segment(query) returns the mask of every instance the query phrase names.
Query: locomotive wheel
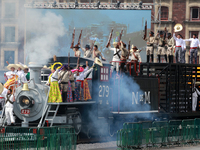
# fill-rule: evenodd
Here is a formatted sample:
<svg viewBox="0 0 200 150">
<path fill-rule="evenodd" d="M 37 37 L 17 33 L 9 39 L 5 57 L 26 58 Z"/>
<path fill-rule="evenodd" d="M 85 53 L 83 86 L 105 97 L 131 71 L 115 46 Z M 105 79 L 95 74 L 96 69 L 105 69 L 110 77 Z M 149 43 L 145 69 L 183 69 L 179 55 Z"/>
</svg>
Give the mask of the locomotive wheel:
<svg viewBox="0 0 200 150">
<path fill-rule="evenodd" d="M 79 134 L 81 130 L 82 124 L 82 120 L 81 115 L 79 111 L 75 111 L 77 112 L 72 116 L 72 119 L 73 123 L 72 123 L 74 127 L 76 135 L 77 134 Z"/>
</svg>

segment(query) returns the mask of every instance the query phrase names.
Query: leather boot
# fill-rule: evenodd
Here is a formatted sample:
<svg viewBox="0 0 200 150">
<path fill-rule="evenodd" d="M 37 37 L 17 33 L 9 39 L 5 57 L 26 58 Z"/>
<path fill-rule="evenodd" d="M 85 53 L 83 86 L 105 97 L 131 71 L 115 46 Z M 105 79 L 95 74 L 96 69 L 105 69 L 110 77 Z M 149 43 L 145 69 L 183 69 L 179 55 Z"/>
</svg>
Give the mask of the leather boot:
<svg viewBox="0 0 200 150">
<path fill-rule="evenodd" d="M 171 55 L 171 63 L 173 63 L 173 55 Z"/>
<path fill-rule="evenodd" d="M 165 58 L 167 64 L 167 55 L 165 55 Z"/>
<path fill-rule="evenodd" d="M 149 59 L 150 55 L 147 55 L 147 63 L 149 63 Z"/>
<path fill-rule="evenodd" d="M 160 64 L 160 55 L 158 55 L 158 61 Z"/>
<path fill-rule="evenodd" d="M 154 58 L 152 53 L 151 56 L 151 62 L 154 63 Z"/>
</svg>

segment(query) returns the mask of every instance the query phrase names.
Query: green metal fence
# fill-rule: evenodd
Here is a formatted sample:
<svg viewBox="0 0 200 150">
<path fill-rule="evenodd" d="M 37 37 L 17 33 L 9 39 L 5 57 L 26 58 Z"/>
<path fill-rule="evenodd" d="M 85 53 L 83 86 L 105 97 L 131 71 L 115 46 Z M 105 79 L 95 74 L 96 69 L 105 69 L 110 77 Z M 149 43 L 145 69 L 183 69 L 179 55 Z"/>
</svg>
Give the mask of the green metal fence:
<svg viewBox="0 0 200 150">
<path fill-rule="evenodd" d="M 178 120 L 162 121 L 148 122 L 128 123 L 124 123 L 123 128 L 117 132 L 117 144 L 118 148 L 129 150 L 128 149 L 140 148 L 145 147 L 157 147 L 175 145 L 179 145 L 190 144 L 199 143 L 200 141 L 200 119 L 188 119 L 184 120 Z"/>
<path fill-rule="evenodd" d="M 0 150 L 11 150 L 9 149 L 16 150 L 76 150 L 76 140 L 77 138 L 75 133 L 74 128 L 73 128 L 69 126 L 63 126 L 61 127 L 53 127 L 33 128 L 14 127 L 10 127 L 0 128 Z"/>
</svg>

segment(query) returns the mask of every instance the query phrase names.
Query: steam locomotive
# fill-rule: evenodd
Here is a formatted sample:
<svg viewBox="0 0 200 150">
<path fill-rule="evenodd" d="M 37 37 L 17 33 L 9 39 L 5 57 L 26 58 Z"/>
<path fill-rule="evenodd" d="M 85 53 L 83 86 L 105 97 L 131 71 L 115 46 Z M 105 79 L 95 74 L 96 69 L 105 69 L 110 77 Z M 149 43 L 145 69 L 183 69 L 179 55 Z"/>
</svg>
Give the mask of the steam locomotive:
<svg viewBox="0 0 200 150">
<path fill-rule="evenodd" d="M 23 127 L 24 126 L 34 125 L 43 126 L 50 124 L 50 126 L 67 124 L 69 125 L 73 125 L 77 134 L 81 132 L 86 133 L 90 137 L 92 133 L 103 134 L 108 132 L 112 135 L 114 127 L 118 128 L 123 122 L 130 121 L 179 118 L 194 117 L 198 115 L 198 110 L 196 113 L 192 112 L 192 101 L 191 97 L 192 91 L 192 80 L 195 78 L 199 80 L 200 65 L 182 64 L 170 64 L 164 63 L 160 64 L 154 63 L 142 63 L 138 64 L 139 71 L 135 74 L 134 71 L 134 67 L 130 68 L 128 73 L 124 73 L 120 78 L 116 78 L 116 76 L 110 72 L 110 64 L 106 62 L 102 62 L 103 66 L 97 66 L 97 69 L 94 69 L 92 73 L 92 82 L 91 93 L 92 99 L 87 101 L 81 101 L 57 103 L 47 103 L 49 87 L 45 84 L 48 79 L 48 76 L 51 70 L 45 69 L 41 69 L 43 65 L 31 64 L 30 69 L 31 80 L 29 81 L 26 90 L 21 86 L 16 89 L 16 101 L 14 104 L 14 113 L 20 121 Z M 91 67 L 94 60 L 87 58 L 80 58 L 80 65 L 85 65 L 86 60 Z M 70 57 L 70 66 L 75 69 L 77 62 L 77 57 Z M 69 63 L 67 57 L 57 57 L 57 61 L 65 64 Z M 55 63 L 53 59 L 50 59 L 47 65 Z"/>
</svg>

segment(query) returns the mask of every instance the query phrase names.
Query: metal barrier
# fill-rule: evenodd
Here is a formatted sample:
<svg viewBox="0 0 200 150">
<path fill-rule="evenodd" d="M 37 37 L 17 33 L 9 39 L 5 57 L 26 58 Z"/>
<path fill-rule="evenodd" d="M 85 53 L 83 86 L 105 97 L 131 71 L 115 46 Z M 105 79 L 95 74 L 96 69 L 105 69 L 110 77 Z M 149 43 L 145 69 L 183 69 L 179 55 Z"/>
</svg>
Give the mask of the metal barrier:
<svg viewBox="0 0 200 150">
<path fill-rule="evenodd" d="M 36 128 L 32 128 L 12 127 L 0 128 L 0 149 L 3 150 L 9 149 L 18 150 L 22 150 L 20 149 L 27 150 L 76 150 L 76 140 L 77 138 L 75 133 L 74 128 L 73 128 L 69 126 L 64 126 L 60 127 L 50 127 Z"/>
<path fill-rule="evenodd" d="M 123 128 L 117 132 L 117 146 L 122 149 L 130 149 L 146 147 L 158 147 L 174 145 L 182 145 L 189 144 L 200 143 L 200 119 L 197 118 L 195 119 L 178 120 L 162 121 L 149 122 L 129 123 L 124 123 Z"/>
</svg>

